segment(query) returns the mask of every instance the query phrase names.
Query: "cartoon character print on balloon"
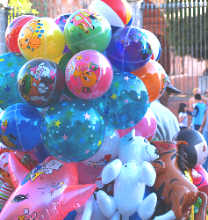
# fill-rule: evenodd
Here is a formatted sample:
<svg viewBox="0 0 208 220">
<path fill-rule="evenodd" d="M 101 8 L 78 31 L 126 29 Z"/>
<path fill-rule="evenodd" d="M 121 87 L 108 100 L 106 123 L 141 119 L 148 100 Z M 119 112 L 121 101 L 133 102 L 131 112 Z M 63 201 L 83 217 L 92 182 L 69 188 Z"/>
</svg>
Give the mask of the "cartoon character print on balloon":
<svg viewBox="0 0 208 220">
<path fill-rule="evenodd" d="M 74 72 L 74 75 L 75 79 L 79 80 L 80 78 L 82 86 L 81 88 L 81 92 L 86 93 L 91 93 L 91 89 L 96 83 L 99 77 L 99 74 L 100 70 L 99 66 L 91 62 L 88 64 L 83 65 L 86 67 L 82 68 L 81 64 L 79 68 L 79 64 L 76 70 L 75 68 Z M 80 91 L 76 91 L 79 93 L 80 93 Z M 80 58 L 81 60 L 81 57 Z"/>
<path fill-rule="evenodd" d="M 33 51 L 40 46 L 41 42 L 41 38 L 44 32 L 43 25 L 44 24 L 40 23 L 40 20 L 34 20 L 30 22 L 30 23 L 23 33 L 24 35 L 24 36 L 20 38 L 19 43 L 20 47 L 23 49 L 27 48 Z"/>
<path fill-rule="evenodd" d="M 23 87 L 24 87 L 24 97 L 26 101 L 30 101 L 42 102 L 40 101 L 46 102 L 48 99 L 49 92 L 50 88 L 49 89 L 50 82 L 52 79 L 48 77 L 51 75 L 53 76 L 53 73 L 50 73 L 50 70 L 43 64 L 45 63 L 40 63 L 39 65 L 30 69 L 30 75 L 25 75 L 25 76 L 22 80 L 26 82 Z M 42 78 L 40 78 L 40 76 L 42 73 Z"/>
<path fill-rule="evenodd" d="M 64 78 L 61 74 L 56 64 L 48 60 L 38 59 L 33 59 L 25 64 L 21 69 L 18 75 L 18 85 L 21 96 L 28 102 L 33 105 L 40 107 L 44 107 L 48 105 L 52 102 L 56 101 L 59 96 L 62 89 L 61 82 L 59 82 L 64 80 Z"/>
<path fill-rule="evenodd" d="M 68 212 L 72 211 L 84 205 L 86 202 L 92 195 L 95 190 L 96 186 L 95 184 L 79 184 L 79 179 L 77 165 L 76 163 L 64 163 L 58 161 L 53 157 L 48 157 L 40 166 L 37 172 L 38 168 L 33 170 L 32 173 L 40 173 L 41 175 L 37 176 L 35 180 L 31 181 L 30 180 L 25 182 L 25 175 L 28 171 L 25 167 L 20 164 L 14 153 L 11 153 L 9 159 L 10 173 L 13 177 L 13 181 L 17 181 L 17 187 L 3 208 L 0 214 L 0 219 L 37 220 L 45 219 L 56 220 L 63 220 L 67 216 Z"/>
<path fill-rule="evenodd" d="M 30 219 L 35 220 L 36 220 L 38 216 L 37 212 L 30 213 L 30 210 L 27 208 L 24 209 L 24 214 L 20 216 L 18 216 L 18 220 L 32 220 Z"/>
<path fill-rule="evenodd" d="M 94 50 L 85 50 L 78 53 L 71 58 L 66 67 L 65 76 L 67 88 L 75 95 L 83 99 L 91 99 L 96 98 L 104 94 L 109 88 L 111 84 L 113 76 L 113 71 L 111 65 L 104 55 Z"/>
<path fill-rule="evenodd" d="M 93 49 L 102 52 L 107 48 L 109 43 L 111 39 L 112 33 L 111 27 L 108 21 L 103 17 L 98 14 L 91 12 L 86 9 L 81 9 L 76 11 L 69 17 L 69 18 L 64 28 L 64 35 L 66 42 L 67 45 L 72 52 L 74 54 L 81 51 L 89 49 Z"/>
<path fill-rule="evenodd" d="M 28 180 L 34 181 L 40 176 L 44 174 L 52 174 L 54 170 L 59 170 L 63 165 L 62 163 L 57 160 L 52 160 L 47 163 L 38 165 L 38 166 L 31 171 L 25 178 L 22 183 L 23 184 L 24 184 L 28 181 L 30 181 Z"/>
<path fill-rule="evenodd" d="M 90 12 L 86 10 L 80 10 L 82 11 L 78 11 L 80 12 L 78 13 L 72 18 L 70 22 L 74 25 L 77 26 L 86 33 L 89 33 L 89 31 L 94 29 L 94 27 L 92 23 L 92 19 L 96 18 L 99 19 L 99 15 L 98 17 L 95 13 Z"/>
</svg>

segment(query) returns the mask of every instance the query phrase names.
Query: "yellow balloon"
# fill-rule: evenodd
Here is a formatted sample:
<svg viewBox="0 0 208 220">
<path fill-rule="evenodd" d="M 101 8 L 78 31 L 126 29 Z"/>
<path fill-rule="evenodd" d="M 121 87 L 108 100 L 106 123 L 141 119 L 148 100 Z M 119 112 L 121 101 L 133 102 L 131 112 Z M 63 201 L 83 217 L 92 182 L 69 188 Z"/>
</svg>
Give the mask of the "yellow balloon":
<svg viewBox="0 0 208 220">
<path fill-rule="evenodd" d="M 43 18 L 37 18 L 33 19 L 24 25 L 19 34 L 18 39 L 18 45 L 21 52 L 24 57 L 29 60 L 35 58 L 43 58 L 51 60 L 55 60 L 63 54 L 63 51 L 65 46 L 65 42 L 64 35 L 58 26 L 53 20 L 52 18 L 45 17 Z"/>
<path fill-rule="evenodd" d="M 63 56 L 63 53 L 62 55 L 53 59 L 54 60 L 51 60 L 57 64 L 59 64 L 60 61 Z"/>
</svg>

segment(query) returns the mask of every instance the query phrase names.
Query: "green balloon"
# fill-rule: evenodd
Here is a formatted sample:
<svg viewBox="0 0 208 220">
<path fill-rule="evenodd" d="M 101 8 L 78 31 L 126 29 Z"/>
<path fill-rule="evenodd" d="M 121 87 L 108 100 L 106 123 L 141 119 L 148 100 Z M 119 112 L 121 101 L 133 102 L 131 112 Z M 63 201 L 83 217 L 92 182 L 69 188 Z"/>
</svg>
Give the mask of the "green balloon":
<svg viewBox="0 0 208 220">
<path fill-rule="evenodd" d="M 72 58 L 73 54 L 70 52 L 69 52 L 65 54 L 64 55 L 59 62 L 58 67 L 59 65 L 59 67 L 63 74 L 64 72 L 65 74 L 65 70 L 68 63 L 71 58 Z"/>
<path fill-rule="evenodd" d="M 89 11 L 85 9 L 81 9 L 73 13 L 69 18 L 65 26 L 64 30 L 64 34 L 66 41 L 67 45 L 72 52 L 72 53 L 76 53 L 83 50 L 92 49 L 102 52 L 107 48 L 110 42 L 112 34 L 111 26 L 110 25 L 106 18 L 102 17 L 102 16 Z"/>
</svg>

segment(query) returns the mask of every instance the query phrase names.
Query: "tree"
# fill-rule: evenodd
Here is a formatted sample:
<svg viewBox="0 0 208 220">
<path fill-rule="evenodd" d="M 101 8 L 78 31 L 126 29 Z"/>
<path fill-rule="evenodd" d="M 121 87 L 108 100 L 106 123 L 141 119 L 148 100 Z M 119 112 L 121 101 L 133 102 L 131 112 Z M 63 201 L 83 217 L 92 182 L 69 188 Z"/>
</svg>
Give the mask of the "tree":
<svg viewBox="0 0 208 220">
<path fill-rule="evenodd" d="M 35 9 L 32 8 L 32 2 L 31 4 L 30 0 L 9 0 L 8 5 L 10 7 L 14 9 L 14 15 L 16 16 L 18 14 L 38 14 L 39 12 Z"/>
</svg>

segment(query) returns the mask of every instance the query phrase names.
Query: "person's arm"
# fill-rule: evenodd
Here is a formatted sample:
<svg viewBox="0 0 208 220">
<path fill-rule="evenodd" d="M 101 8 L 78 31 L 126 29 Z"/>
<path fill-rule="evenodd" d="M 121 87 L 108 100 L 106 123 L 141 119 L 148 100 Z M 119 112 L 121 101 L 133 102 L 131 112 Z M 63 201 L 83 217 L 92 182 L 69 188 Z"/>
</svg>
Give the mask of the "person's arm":
<svg viewBox="0 0 208 220">
<path fill-rule="evenodd" d="M 198 106 L 195 106 L 193 111 L 192 114 L 193 117 L 196 117 L 199 111 L 199 110 Z"/>
<path fill-rule="evenodd" d="M 191 97 L 188 102 L 188 110 L 192 112 L 193 110 L 193 105 L 194 101 L 193 97 Z"/>
<path fill-rule="evenodd" d="M 202 132 L 206 123 L 208 112 L 208 110 L 206 110 L 206 112 L 201 126 L 199 130 L 201 132 Z"/>
<path fill-rule="evenodd" d="M 184 120 L 185 116 L 183 116 L 180 112 L 178 118 L 179 123 L 180 123 Z"/>
</svg>

